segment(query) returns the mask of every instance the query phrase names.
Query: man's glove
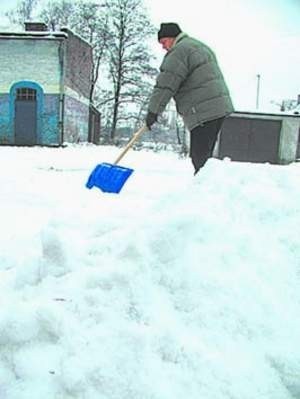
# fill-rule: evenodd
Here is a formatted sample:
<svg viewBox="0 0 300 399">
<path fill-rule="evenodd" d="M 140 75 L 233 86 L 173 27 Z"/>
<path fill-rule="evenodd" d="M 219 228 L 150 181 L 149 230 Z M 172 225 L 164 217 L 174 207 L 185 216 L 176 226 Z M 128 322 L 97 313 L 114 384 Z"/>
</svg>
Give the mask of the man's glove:
<svg viewBox="0 0 300 399">
<path fill-rule="evenodd" d="M 149 130 L 151 130 L 151 126 L 157 121 L 157 114 L 150 112 L 149 111 L 146 117 L 146 124 Z"/>
</svg>

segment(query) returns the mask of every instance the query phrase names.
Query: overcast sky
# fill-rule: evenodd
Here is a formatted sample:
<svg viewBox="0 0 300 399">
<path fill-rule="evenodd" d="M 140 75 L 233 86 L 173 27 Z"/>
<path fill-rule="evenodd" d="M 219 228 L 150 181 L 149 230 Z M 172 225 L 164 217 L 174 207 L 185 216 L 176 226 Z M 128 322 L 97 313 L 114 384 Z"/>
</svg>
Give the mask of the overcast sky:
<svg viewBox="0 0 300 399">
<path fill-rule="evenodd" d="M 161 22 L 177 22 L 185 32 L 205 42 L 212 47 L 218 58 L 233 98 L 236 108 L 240 110 L 255 109 L 256 105 L 258 74 L 260 75 L 259 105 L 261 111 L 275 110 L 272 100 L 279 103 L 283 99 L 296 99 L 300 91 L 300 0 L 186 0 L 179 2 L 172 0 L 144 0 L 152 21 L 158 29 Z M 11 8 L 18 0 L 0 0 L 0 12 Z M 155 43 L 153 48 L 157 55 L 159 63 L 164 54 L 159 45 Z"/>
</svg>

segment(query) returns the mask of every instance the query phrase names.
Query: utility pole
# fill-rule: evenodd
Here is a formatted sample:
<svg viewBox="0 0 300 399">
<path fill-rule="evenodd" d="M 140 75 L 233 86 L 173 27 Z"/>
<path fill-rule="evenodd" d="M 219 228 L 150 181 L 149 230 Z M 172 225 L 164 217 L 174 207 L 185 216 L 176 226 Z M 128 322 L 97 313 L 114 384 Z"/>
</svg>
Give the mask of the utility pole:
<svg viewBox="0 0 300 399">
<path fill-rule="evenodd" d="M 260 108 L 259 107 L 259 96 L 260 92 L 259 94 L 260 90 L 260 76 L 261 78 L 260 74 L 257 74 L 257 85 L 256 100 L 256 109 Z"/>
</svg>

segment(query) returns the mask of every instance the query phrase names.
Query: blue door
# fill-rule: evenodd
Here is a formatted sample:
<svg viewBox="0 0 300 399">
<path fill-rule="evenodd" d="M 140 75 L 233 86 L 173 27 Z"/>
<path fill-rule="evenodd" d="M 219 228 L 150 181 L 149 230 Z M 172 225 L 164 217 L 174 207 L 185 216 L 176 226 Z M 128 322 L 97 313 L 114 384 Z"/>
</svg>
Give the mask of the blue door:
<svg viewBox="0 0 300 399">
<path fill-rule="evenodd" d="M 36 90 L 31 88 L 22 87 L 17 89 L 16 93 L 15 104 L 15 144 L 18 145 L 29 145 L 29 146 L 37 144 L 37 99 Z"/>
</svg>

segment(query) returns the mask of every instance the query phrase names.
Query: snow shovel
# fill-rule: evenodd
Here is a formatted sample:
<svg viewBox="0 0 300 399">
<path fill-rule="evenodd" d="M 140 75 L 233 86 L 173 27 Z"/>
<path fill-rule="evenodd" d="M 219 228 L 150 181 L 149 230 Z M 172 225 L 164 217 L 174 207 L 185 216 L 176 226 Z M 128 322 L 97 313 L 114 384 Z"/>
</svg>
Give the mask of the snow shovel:
<svg viewBox="0 0 300 399">
<path fill-rule="evenodd" d="M 133 171 L 133 169 L 128 168 L 118 165 L 119 162 L 140 136 L 143 133 L 149 129 L 144 125 L 134 134 L 124 149 L 118 157 L 113 164 L 107 163 L 102 163 L 96 166 L 90 175 L 86 184 L 86 188 L 90 189 L 95 186 L 102 190 L 104 192 L 115 193 L 119 193 L 128 178 L 129 178 Z"/>
</svg>

